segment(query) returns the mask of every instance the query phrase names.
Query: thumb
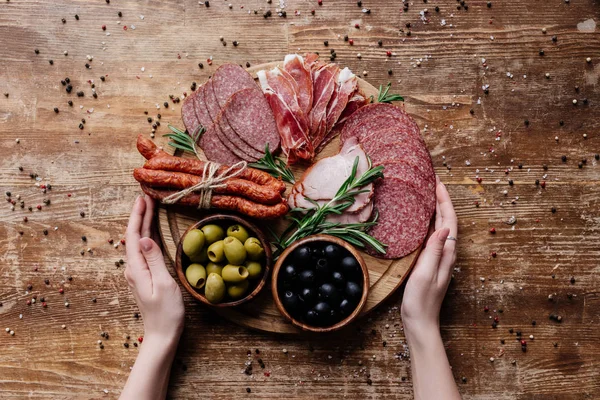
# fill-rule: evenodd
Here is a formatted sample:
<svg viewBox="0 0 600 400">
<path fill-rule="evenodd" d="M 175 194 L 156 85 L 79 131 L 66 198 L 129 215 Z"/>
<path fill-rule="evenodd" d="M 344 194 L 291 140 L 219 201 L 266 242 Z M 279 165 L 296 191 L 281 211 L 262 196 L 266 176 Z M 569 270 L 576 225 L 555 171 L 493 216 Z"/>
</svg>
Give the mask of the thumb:
<svg viewBox="0 0 600 400">
<path fill-rule="evenodd" d="M 449 234 L 449 228 L 441 228 L 433 233 L 428 240 L 425 248 L 421 254 L 417 263 L 419 267 L 428 270 L 427 272 L 436 273 L 443 253 L 443 249 L 447 238 Z"/>
<path fill-rule="evenodd" d="M 145 238 L 140 239 L 140 246 L 143 255 L 146 260 L 148 266 L 150 271 L 153 278 L 157 278 L 163 276 L 165 274 L 169 275 L 164 261 L 164 257 L 160 248 L 153 240 L 147 237 L 143 237 Z"/>
</svg>

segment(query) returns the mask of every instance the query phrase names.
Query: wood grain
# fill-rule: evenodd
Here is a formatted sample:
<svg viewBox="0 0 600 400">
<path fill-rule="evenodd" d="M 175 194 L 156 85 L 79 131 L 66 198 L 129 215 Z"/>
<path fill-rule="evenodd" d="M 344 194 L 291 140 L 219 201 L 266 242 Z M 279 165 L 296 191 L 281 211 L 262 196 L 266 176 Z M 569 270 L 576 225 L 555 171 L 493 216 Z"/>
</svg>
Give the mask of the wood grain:
<svg viewBox="0 0 600 400">
<path fill-rule="evenodd" d="M 276 16 L 277 1 L 217 2 L 207 8 L 195 1 L 132 1 L 13 0 L 0 2 L 0 191 L 22 196 L 26 208 L 0 206 L 0 330 L 10 326 L 16 336 L 0 332 L 0 398 L 117 398 L 138 350 L 122 346 L 129 334 L 133 340 L 143 333 L 143 321 L 133 317 L 137 310 L 118 263 L 125 253 L 107 242 L 122 239 L 133 199 L 141 192 L 130 171 L 143 163 L 134 146 L 137 133 L 151 134 L 147 117 L 162 116 L 156 139 L 160 144 L 168 122 L 181 127 L 180 106 L 168 99 L 190 91 L 191 81 L 202 82 L 223 62 L 258 64 L 281 59 L 289 52 L 336 50 L 338 64 L 347 66 L 376 86 L 391 81 L 421 128 L 440 178 L 447 184 L 459 218 L 458 262 L 442 311 L 442 334 L 459 388 L 465 399 L 594 399 L 600 397 L 599 361 L 600 325 L 599 267 L 600 247 L 600 166 L 593 156 L 600 151 L 599 30 L 584 27 L 600 20 L 596 1 L 529 0 L 519 1 L 468 1 L 469 10 L 457 10 L 456 0 L 413 1 L 405 13 L 400 1 L 363 0 L 367 15 L 353 1 L 286 1 L 287 18 Z M 186 326 L 171 379 L 169 398 L 304 398 L 391 399 L 412 397 L 412 384 L 399 311 L 402 293 L 397 293 L 359 325 L 361 329 L 320 338 L 283 338 L 242 328 L 205 309 L 185 294 Z M 28 283 L 35 294 L 46 297 L 48 308 L 26 304 Z M 53 189 L 44 194 L 28 175 L 34 173 Z M 528 351 L 524 354 L 510 329 L 527 337 Z M 248 350 L 252 351 L 253 375 L 243 374 Z M 102 351 L 96 343 L 102 330 L 111 333 Z M 75 90 L 68 95 L 59 81 L 69 76 Z M 90 79 L 94 80 L 99 98 L 92 98 Z M 547 318 L 553 313 L 563 316 L 561 324 Z M 490 326 L 496 314 L 500 320 L 496 330 Z M 504 224 L 513 215 L 518 220 L 514 226 Z M 260 370 L 256 358 L 261 357 L 267 368 Z M 427 7 L 426 24 L 418 14 Z M 266 9 L 275 15 L 264 19 Z M 534 183 L 547 181 L 544 189 Z"/>
</svg>

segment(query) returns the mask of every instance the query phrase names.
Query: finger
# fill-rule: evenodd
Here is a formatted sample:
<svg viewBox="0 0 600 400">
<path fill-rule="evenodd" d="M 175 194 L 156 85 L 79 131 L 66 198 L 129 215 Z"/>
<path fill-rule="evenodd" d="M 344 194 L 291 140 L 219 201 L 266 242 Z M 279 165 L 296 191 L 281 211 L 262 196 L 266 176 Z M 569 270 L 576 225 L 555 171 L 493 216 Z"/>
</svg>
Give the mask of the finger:
<svg viewBox="0 0 600 400">
<path fill-rule="evenodd" d="M 140 197 L 138 197 L 135 202 L 131 213 L 128 226 L 126 232 L 126 252 L 128 263 L 128 267 L 131 268 L 131 277 L 135 279 L 136 272 L 143 269 L 147 269 L 145 260 L 141 253 L 139 245 L 141 227 L 143 222 L 143 217 L 146 204 L 144 200 Z"/>
<path fill-rule="evenodd" d="M 421 253 L 415 266 L 415 272 L 426 274 L 432 276 L 436 275 L 443 252 L 445 242 L 449 232 L 449 228 L 443 228 L 434 232 L 429 239 L 425 248 Z"/>
<path fill-rule="evenodd" d="M 450 279 L 453 269 L 455 263 L 456 255 L 456 247 L 448 242 L 454 242 L 448 239 L 444 247 L 442 255 L 439 266 L 438 275 L 438 282 L 442 281 L 446 285 Z"/>
<path fill-rule="evenodd" d="M 441 211 L 439 205 L 439 201 L 436 200 L 435 222 L 435 228 L 436 230 L 441 228 L 442 226 L 442 218 Z"/>
<path fill-rule="evenodd" d="M 153 284 L 157 282 L 157 280 L 164 279 L 172 279 L 167 269 L 164 261 L 164 257 L 160 248 L 151 238 L 141 238 L 140 243 L 141 249 L 152 276 Z"/>
<path fill-rule="evenodd" d="M 142 225 L 141 234 L 142 237 L 151 237 L 152 229 L 152 225 L 154 214 L 154 203 L 153 199 L 149 196 L 144 196 L 144 200 L 146 204 L 146 208 L 145 213 L 143 217 L 143 221 Z"/>
<path fill-rule="evenodd" d="M 440 183 L 437 187 L 436 192 L 437 198 L 439 205 L 439 209 L 441 216 L 442 222 L 442 226 L 449 228 L 450 232 L 449 235 L 456 237 L 457 233 L 457 218 L 450 197 L 446 188 L 444 184 Z"/>
</svg>

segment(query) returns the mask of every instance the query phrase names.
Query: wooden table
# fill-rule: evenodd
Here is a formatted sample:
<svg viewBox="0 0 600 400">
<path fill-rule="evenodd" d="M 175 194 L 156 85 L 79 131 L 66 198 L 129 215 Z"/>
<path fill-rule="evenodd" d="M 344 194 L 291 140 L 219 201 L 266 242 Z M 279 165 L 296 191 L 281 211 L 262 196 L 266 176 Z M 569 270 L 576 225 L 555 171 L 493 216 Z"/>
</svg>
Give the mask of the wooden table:
<svg viewBox="0 0 600 400">
<path fill-rule="evenodd" d="M 191 81 L 202 82 L 223 62 L 253 64 L 282 59 L 286 53 L 335 50 L 338 61 L 377 85 L 391 81 L 420 125 L 441 179 L 448 184 L 460 221 L 457 267 L 442 312 L 442 333 L 457 382 L 465 399 L 576 399 L 600 397 L 600 279 L 600 166 L 594 154 L 600 152 L 599 117 L 600 37 L 595 26 L 600 17 L 597 3 L 590 0 L 491 1 L 467 1 L 468 11 L 452 0 L 413 1 L 405 13 L 401 1 L 363 0 L 364 11 L 353 1 L 284 1 L 287 17 L 278 16 L 279 1 L 211 1 L 210 8 L 195 1 L 3 1 L 0 5 L 0 93 L 0 152 L 0 190 L 10 191 L 16 210 L 7 202 L 0 210 L 0 326 L 16 334 L 0 333 L 0 398 L 117 398 L 138 351 L 133 345 L 144 329 L 123 275 L 124 246 L 120 245 L 133 199 L 141 192 L 130 172 L 143 161 L 133 146 L 137 133 L 151 134 L 149 119 L 161 113 L 158 141 L 169 123 L 180 126 L 180 106 L 169 99 L 190 91 Z M 314 338 L 287 338 L 252 332 L 218 318 L 186 295 L 186 328 L 172 373 L 170 398 L 337 398 L 360 399 L 411 398 L 412 385 L 399 311 L 400 292 L 361 325 L 333 336 Z M 60 81 L 68 77 L 74 90 L 69 95 Z M 517 330 L 527 342 L 527 353 L 516 339 Z M 242 372 L 250 359 L 253 367 L 251 376 Z M 99 97 L 92 97 L 91 80 Z"/>
</svg>

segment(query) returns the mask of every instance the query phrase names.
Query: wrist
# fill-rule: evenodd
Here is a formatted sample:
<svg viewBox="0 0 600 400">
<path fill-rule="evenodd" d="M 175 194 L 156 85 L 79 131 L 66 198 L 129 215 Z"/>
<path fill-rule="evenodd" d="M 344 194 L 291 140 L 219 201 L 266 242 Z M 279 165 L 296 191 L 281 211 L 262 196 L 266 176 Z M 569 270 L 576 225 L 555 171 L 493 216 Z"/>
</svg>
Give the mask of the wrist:
<svg viewBox="0 0 600 400">
<path fill-rule="evenodd" d="M 410 346 L 426 344 L 436 340 L 441 340 L 439 321 L 413 320 L 407 319 L 409 320 L 403 320 L 404 330 L 406 338 Z"/>
<path fill-rule="evenodd" d="M 142 344 L 142 349 L 147 349 L 152 352 L 158 355 L 166 355 L 175 354 L 177 349 L 180 337 L 180 334 L 166 335 L 162 335 L 155 333 L 145 333 Z"/>
</svg>

